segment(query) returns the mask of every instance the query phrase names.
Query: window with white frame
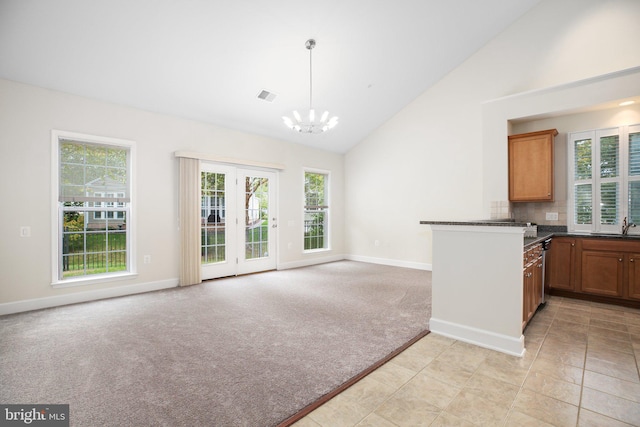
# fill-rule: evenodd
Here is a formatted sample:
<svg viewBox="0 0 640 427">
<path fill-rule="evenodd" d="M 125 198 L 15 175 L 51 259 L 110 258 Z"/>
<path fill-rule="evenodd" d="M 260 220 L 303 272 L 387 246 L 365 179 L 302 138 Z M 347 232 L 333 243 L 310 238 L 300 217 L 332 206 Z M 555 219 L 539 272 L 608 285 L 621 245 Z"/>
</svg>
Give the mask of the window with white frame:
<svg viewBox="0 0 640 427">
<path fill-rule="evenodd" d="M 55 169 L 55 196 L 54 257 L 53 280 L 54 285 L 102 280 L 132 272 L 131 228 L 126 225 L 131 222 L 132 210 L 131 202 L 133 142 L 57 131 L 53 131 Z"/>
<path fill-rule="evenodd" d="M 304 190 L 305 194 L 304 217 L 304 251 L 329 248 L 328 230 L 329 210 L 328 194 L 329 174 L 323 172 L 305 171 L 304 176 Z"/>
<path fill-rule="evenodd" d="M 621 233 L 624 220 L 630 223 L 640 222 L 640 125 L 634 125 L 571 133 L 568 138 L 569 152 L 569 212 L 568 227 L 569 231 L 599 232 L 606 233 Z"/>
</svg>

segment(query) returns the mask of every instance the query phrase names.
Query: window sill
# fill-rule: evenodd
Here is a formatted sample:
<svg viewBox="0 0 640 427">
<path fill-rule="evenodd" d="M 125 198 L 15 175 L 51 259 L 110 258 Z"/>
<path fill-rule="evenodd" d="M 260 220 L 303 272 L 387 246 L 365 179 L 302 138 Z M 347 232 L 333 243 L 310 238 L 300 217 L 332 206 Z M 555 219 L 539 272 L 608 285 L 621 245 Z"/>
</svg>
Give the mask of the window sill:
<svg viewBox="0 0 640 427">
<path fill-rule="evenodd" d="M 54 288 L 63 288 L 81 286 L 125 280 L 133 279 L 137 277 L 137 273 L 125 272 L 121 273 L 96 275 L 89 277 L 73 278 L 57 281 L 55 281 L 50 285 Z"/>
<path fill-rule="evenodd" d="M 331 251 L 331 248 L 317 248 L 319 249 L 313 249 L 305 250 L 304 249 L 303 254 L 309 254 L 325 252 Z"/>
</svg>

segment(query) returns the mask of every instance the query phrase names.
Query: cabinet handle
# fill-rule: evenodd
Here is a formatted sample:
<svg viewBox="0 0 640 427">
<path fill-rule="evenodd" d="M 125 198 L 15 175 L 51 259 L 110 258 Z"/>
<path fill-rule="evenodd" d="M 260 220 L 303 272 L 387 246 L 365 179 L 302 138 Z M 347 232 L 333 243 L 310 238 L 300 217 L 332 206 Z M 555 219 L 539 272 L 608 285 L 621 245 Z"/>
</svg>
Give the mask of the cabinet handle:
<svg viewBox="0 0 640 427">
<path fill-rule="evenodd" d="M 575 245 L 576 244 L 572 243 L 571 246 L 574 247 Z"/>
<path fill-rule="evenodd" d="M 619 262 L 622 262 L 623 261 L 622 258 L 619 258 Z"/>
<path fill-rule="evenodd" d="M 632 258 L 631 257 L 630 262 L 634 262 L 634 259 Z"/>
</svg>

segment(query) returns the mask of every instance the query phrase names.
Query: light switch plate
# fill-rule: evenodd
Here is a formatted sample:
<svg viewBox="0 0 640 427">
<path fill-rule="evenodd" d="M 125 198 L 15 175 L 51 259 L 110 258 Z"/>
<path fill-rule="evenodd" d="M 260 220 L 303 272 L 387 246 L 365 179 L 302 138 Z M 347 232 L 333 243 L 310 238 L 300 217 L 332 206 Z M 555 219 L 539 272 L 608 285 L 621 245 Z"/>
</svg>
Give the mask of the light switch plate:
<svg viewBox="0 0 640 427">
<path fill-rule="evenodd" d="M 546 212 L 546 220 L 558 220 L 558 213 L 556 212 Z"/>
</svg>

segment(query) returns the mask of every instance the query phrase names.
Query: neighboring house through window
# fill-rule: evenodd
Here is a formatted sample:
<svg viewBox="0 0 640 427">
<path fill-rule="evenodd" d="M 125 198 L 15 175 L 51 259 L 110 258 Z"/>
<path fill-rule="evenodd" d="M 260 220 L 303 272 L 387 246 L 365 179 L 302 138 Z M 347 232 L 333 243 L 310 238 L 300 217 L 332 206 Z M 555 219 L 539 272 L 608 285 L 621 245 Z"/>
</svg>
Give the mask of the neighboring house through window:
<svg viewBox="0 0 640 427">
<path fill-rule="evenodd" d="M 304 174 L 304 189 L 305 195 L 304 218 L 304 251 L 323 249 L 329 249 L 328 229 L 329 211 L 328 189 L 329 179 L 329 174 L 326 172 L 307 170 Z"/>
<path fill-rule="evenodd" d="M 53 131 L 55 173 L 54 180 L 55 205 L 53 285 L 79 284 L 98 281 L 133 273 L 132 211 L 132 171 L 134 142 L 57 131 Z"/>
</svg>

